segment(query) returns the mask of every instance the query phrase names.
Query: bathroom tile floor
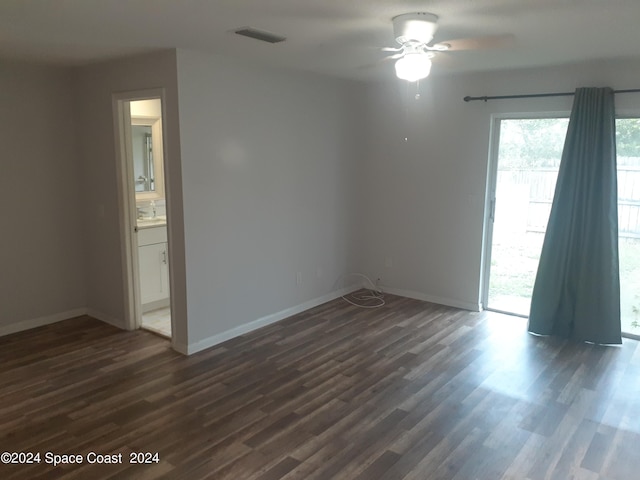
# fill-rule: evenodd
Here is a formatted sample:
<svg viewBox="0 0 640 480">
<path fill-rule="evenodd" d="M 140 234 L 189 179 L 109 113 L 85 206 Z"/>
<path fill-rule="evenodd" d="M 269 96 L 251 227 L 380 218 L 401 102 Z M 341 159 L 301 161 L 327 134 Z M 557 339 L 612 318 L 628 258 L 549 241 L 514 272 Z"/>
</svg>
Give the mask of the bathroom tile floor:
<svg viewBox="0 0 640 480">
<path fill-rule="evenodd" d="M 142 317 L 142 328 L 153 332 L 168 338 L 171 338 L 171 315 L 169 306 L 144 313 Z"/>
</svg>

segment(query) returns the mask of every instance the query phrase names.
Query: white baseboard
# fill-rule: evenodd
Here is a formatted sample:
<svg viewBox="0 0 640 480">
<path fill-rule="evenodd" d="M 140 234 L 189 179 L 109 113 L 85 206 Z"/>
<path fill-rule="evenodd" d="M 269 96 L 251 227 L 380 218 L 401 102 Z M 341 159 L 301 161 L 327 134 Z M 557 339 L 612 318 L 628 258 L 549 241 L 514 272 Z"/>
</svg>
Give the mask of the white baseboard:
<svg viewBox="0 0 640 480">
<path fill-rule="evenodd" d="M 3 336 L 51 324 L 64 320 L 84 315 L 88 312 L 86 308 L 78 308 L 55 314 L 39 317 L 34 319 L 26 320 L 3 326 L 0 326 L 0 336 Z"/>
<path fill-rule="evenodd" d="M 151 302 L 144 304 L 142 304 L 142 312 L 143 314 L 154 310 L 170 306 L 170 299 L 168 296 L 167 298 Z"/>
<path fill-rule="evenodd" d="M 386 293 L 425 301 L 438 304 L 462 309 L 476 312 L 481 311 L 481 305 L 478 303 L 467 302 L 459 300 L 436 296 L 410 290 L 398 289 L 391 287 L 381 286 L 382 290 Z"/>
<path fill-rule="evenodd" d="M 274 323 L 350 293 L 364 287 L 361 285 L 352 285 L 308 301 L 296 306 L 285 309 L 191 344 L 172 342 L 173 349 L 185 355 L 190 355 L 211 347 L 233 338 Z M 6 335 L 54 323 L 83 315 L 87 315 L 118 328 L 125 329 L 122 321 L 97 310 L 89 308 L 79 308 L 56 314 L 45 316 L 0 327 L 0 336 Z M 472 311 L 481 311 L 481 305 L 463 301 L 430 295 L 419 292 L 383 286 L 383 292 Z"/>
<path fill-rule="evenodd" d="M 181 354 L 185 355 L 189 355 L 189 351 L 188 346 L 186 343 L 178 342 L 173 338 L 172 339 L 172 349 Z M 194 353 L 196 352 L 191 352 Z"/>
<path fill-rule="evenodd" d="M 345 295 L 361 288 L 360 284 L 331 292 L 323 296 L 308 301 L 296 306 L 285 309 L 231 329 L 196 342 L 186 345 L 173 343 L 173 348 L 179 352 L 185 354 L 190 355 L 214 346 L 232 338 L 239 336 L 257 329 L 274 323 Z"/>
<path fill-rule="evenodd" d="M 105 323 L 109 324 L 120 329 L 125 329 L 123 321 L 110 316 L 92 308 L 87 308 L 89 309 L 85 309 L 85 313 L 90 316 Z"/>
</svg>

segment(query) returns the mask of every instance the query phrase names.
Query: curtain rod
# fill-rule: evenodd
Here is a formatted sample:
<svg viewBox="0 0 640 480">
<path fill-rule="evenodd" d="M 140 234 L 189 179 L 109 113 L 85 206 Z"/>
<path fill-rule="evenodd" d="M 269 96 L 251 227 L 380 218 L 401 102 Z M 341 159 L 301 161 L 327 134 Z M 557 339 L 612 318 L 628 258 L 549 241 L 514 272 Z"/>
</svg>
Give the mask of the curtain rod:
<svg viewBox="0 0 640 480">
<path fill-rule="evenodd" d="M 466 102 L 481 100 L 485 101 L 499 99 L 533 98 L 544 97 L 572 96 L 576 93 L 574 92 L 562 92 L 560 93 L 552 93 L 530 94 L 513 95 L 491 96 L 479 96 L 477 97 L 467 96 L 462 99 Z M 615 94 L 628 93 L 635 93 L 640 92 L 640 89 L 629 89 L 625 90 L 614 90 L 613 93 Z"/>
</svg>

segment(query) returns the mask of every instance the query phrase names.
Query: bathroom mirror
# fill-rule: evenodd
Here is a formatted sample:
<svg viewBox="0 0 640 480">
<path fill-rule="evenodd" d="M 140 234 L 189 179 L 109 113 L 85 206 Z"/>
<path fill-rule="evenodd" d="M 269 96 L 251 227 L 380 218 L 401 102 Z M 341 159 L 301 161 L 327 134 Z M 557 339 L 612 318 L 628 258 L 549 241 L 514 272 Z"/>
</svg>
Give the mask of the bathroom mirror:
<svg viewBox="0 0 640 480">
<path fill-rule="evenodd" d="M 152 134 L 151 127 L 146 125 L 132 125 L 132 147 L 134 169 L 135 189 L 136 192 L 155 192 L 155 176 L 153 162 L 153 155 Z"/>
<path fill-rule="evenodd" d="M 135 190 L 137 200 L 151 200 L 164 198 L 163 162 L 162 157 L 162 131 L 160 118 L 154 117 L 131 117 L 131 141 L 133 161 L 133 174 Z"/>
</svg>

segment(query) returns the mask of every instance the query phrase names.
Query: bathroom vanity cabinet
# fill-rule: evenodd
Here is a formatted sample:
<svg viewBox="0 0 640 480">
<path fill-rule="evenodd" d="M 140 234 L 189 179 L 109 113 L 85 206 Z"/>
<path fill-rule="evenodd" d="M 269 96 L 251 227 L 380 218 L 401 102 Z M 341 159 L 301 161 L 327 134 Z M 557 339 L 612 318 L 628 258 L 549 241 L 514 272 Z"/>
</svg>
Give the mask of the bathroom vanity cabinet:
<svg viewBox="0 0 640 480">
<path fill-rule="evenodd" d="M 146 311 L 168 305 L 170 291 L 169 286 L 168 256 L 167 241 L 167 229 L 165 225 L 138 229 L 138 251 L 140 282 L 140 292 L 143 311 Z"/>
</svg>

